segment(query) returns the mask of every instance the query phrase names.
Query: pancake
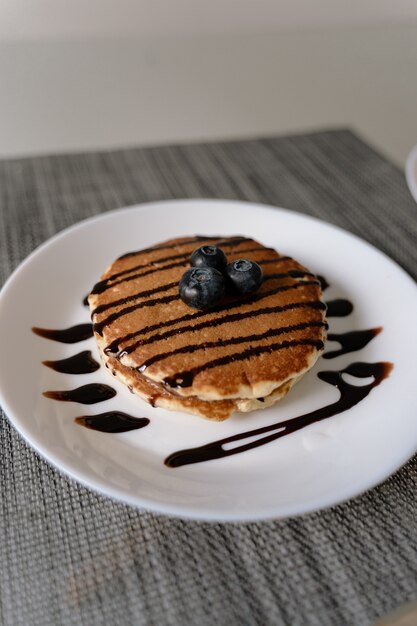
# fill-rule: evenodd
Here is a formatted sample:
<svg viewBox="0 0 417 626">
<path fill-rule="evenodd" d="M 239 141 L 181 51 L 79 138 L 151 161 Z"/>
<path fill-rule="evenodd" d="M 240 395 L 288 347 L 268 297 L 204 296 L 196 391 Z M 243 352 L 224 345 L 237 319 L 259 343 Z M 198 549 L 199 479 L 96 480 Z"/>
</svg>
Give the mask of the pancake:
<svg viewBox="0 0 417 626">
<path fill-rule="evenodd" d="M 110 266 L 93 289 L 88 299 L 94 324 L 94 334 L 104 359 L 114 361 L 112 369 L 143 398 L 151 393 L 144 385 L 156 385 L 161 393 L 158 406 L 192 408 L 199 402 L 233 401 L 232 410 L 255 410 L 261 403 L 256 398 L 282 398 L 279 388 L 287 389 L 314 365 L 323 348 L 325 336 L 325 313 L 320 284 L 316 277 L 296 261 L 249 238 L 237 237 L 191 237 L 170 240 L 147 249 L 123 255 Z M 226 252 L 229 262 L 244 257 L 257 262 L 263 268 L 264 280 L 258 291 L 252 295 L 235 298 L 228 297 L 214 309 L 198 311 L 184 304 L 179 297 L 178 286 L 181 276 L 189 266 L 189 258 L 194 249 L 202 244 L 219 246 Z"/>
<path fill-rule="evenodd" d="M 258 409 L 262 409 L 270 407 L 287 393 L 297 379 L 288 381 L 278 388 L 266 398 L 207 401 L 201 400 L 196 397 L 185 398 L 177 395 L 162 385 L 151 381 L 135 370 L 122 365 L 119 360 L 102 353 L 102 359 L 113 375 L 129 388 L 131 392 L 136 394 L 154 407 L 157 407 L 194 414 L 215 421 L 223 421 L 229 417 L 235 412 L 248 412 Z"/>
</svg>

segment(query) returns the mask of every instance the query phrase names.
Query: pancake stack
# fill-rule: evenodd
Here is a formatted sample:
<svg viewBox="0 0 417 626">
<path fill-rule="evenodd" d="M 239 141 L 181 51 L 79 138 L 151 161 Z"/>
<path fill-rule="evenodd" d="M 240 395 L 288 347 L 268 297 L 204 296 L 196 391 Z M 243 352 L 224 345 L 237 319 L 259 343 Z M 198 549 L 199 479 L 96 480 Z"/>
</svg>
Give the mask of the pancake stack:
<svg viewBox="0 0 417 626">
<path fill-rule="evenodd" d="M 303 375 L 312 367 L 323 350 L 326 331 L 325 311 L 320 284 L 317 278 L 296 261 L 247 237 L 204 237 L 200 236 L 170 240 L 145 249 L 123 255 L 110 266 L 88 296 L 92 316 L 94 333 L 102 359 L 111 372 L 135 393 L 152 405 L 176 411 L 183 411 L 218 421 L 226 419 L 235 411 L 246 412 L 268 407 L 280 400 Z M 230 262 L 242 258 L 256 261 L 263 270 L 264 280 L 256 293 L 243 296 L 228 296 L 214 308 L 202 311 L 190 308 L 179 298 L 178 285 L 183 274 L 190 266 L 190 255 L 200 245 L 213 245 L 223 248 Z"/>
</svg>

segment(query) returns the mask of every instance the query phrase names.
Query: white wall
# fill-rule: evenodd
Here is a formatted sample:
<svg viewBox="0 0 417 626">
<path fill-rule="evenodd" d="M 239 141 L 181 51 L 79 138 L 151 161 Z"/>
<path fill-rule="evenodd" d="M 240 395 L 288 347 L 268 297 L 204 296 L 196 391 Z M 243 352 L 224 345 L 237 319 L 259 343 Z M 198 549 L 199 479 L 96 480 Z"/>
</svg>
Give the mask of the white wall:
<svg viewBox="0 0 417 626">
<path fill-rule="evenodd" d="M 59 0 L 0 0 L 0 157 L 106 148 L 130 145 L 275 134 L 335 126 L 352 126 L 400 165 L 417 138 L 417 19 L 410 19 L 417 10 L 417 1 L 366 0 L 346 2 L 331 0 L 295 0 L 291 2 L 260 0 L 245 4 L 244 0 L 165 0 L 166 11 L 161 11 L 162 0 L 113 0 L 73 0 L 64 3 Z M 148 9 L 141 19 L 129 20 L 137 6 Z M 374 7 L 379 5 L 372 24 L 358 23 L 371 18 Z M 238 6 L 242 8 L 234 22 L 230 10 Z M 277 22 L 276 6 L 285 9 Z M 178 7 L 194 8 L 192 16 Z M 303 26 L 288 27 L 298 20 Z M 407 22 L 398 19 L 409 15 Z M 163 18 L 158 22 L 158 9 Z"/>
<path fill-rule="evenodd" d="M 412 0 L 0 0 L 0 40 L 40 39 L 45 40 L 57 39 L 145 37 L 151 38 L 212 34 L 248 32 L 252 33 L 290 28 L 360 24 L 378 24 L 417 18 L 417 0 Z"/>
</svg>

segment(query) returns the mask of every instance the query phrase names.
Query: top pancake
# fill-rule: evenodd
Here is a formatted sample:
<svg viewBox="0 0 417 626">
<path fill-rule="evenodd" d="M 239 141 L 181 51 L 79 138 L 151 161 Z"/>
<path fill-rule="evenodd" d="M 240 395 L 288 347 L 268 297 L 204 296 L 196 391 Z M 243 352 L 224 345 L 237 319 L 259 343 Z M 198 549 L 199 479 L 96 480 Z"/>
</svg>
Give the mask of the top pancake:
<svg viewBox="0 0 417 626">
<path fill-rule="evenodd" d="M 324 347 L 325 327 L 321 288 L 317 278 L 295 260 L 281 255 L 251 239 L 237 237 L 191 237 L 170 240 L 148 249 L 125 255 L 114 262 L 88 297 L 93 316 L 95 335 L 101 349 L 118 358 L 124 366 L 137 369 L 149 380 L 164 384 L 181 396 L 194 396 L 204 400 L 266 397 L 282 384 L 299 376 L 312 367 Z M 226 252 L 229 262 L 244 257 L 255 261 L 263 268 L 264 280 L 257 293 L 237 298 L 229 297 L 213 310 L 199 311 L 191 308 L 182 302 L 178 293 L 179 282 L 185 270 L 190 267 L 189 259 L 193 250 L 203 244 L 219 246 Z"/>
</svg>

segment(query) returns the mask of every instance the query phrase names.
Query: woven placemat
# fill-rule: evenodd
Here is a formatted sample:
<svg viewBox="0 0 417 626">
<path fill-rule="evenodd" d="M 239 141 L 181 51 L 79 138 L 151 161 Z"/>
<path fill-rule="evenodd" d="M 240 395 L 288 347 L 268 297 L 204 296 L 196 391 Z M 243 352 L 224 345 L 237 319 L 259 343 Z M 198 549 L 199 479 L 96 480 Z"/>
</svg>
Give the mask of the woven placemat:
<svg viewBox="0 0 417 626">
<path fill-rule="evenodd" d="M 114 502 L 75 484 L 44 462 L 22 440 L 2 414 L 0 425 L 0 623 L 8 626 L 49 625 L 207 625 L 364 626 L 401 603 L 417 598 L 416 458 L 380 486 L 343 505 L 294 519 L 244 524 L 211 524 L 171 519 Z M 340 130 L 295 136 L 235 142 L 133 149 L 101 153 L 20 159 L 0 162 L 0 281 L 4 280 L 25 256 L 56 232 L 87 217 L 119 207 L 145 201 L 188 197 L 229 198 L 269 203 L 323 218 L 361 236 L 387 253 L 417 279 L 417 207 L 407 190 L 403 174 L 349 131 Z"/>
</svg>

